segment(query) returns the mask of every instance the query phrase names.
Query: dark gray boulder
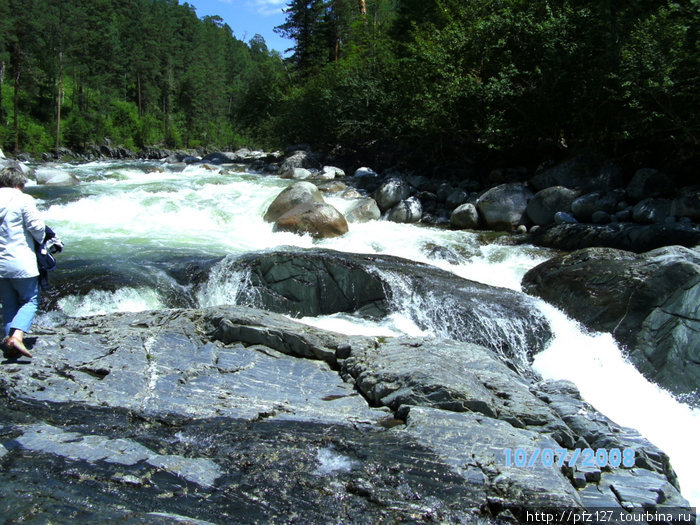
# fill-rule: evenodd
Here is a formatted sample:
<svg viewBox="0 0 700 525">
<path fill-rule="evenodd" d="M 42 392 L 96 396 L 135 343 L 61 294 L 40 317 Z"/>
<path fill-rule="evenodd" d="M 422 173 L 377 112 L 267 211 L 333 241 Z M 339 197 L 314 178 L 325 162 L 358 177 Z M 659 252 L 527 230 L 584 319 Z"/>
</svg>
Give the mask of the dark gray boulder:
<svg viewBox="0 0 700 525">
<path fill-rule="evenodd" d="M 467 202 L 467 200 L 469 197 L 469 193 L 461 188 L 457 188 L 451 193 L 446 197 L 445 202 L 447 208 L 452 210 Z"/>
<path fill-rule="evenodd" d="M 487 229 L 512 231 L 525 221 L 528 202 L 533 195 L 525 183 L 508 183 L 497 186 L 486 191 L 477 199 L 475 204 L 483 219 L 484 225 Z"/>
<path fill-rule="evenodd" d="M 598 210 L 593 213 L 591 219 L 594 224 L 605 224 L 610 223 L 612 219 L 611 215 L 607 212 L 602 210 Z"/>
<path fill-rule="evenodd" d="M 416 223 L 420 221 L 422 214 L 422 206 L 420 200 L 416 197 L 410 197 L 401 201 L 386 212 L 386 219 L 393 222 L 402 223 Z"/>
<path fill-rule="evenodd" d="M 573 200 L 580 194 L 575 190 L 570 189 L 563 186 L 553 186 L 555 187 L 546 188 L 538 192 L 528 201 L 527 208 L 527 214 L 531 221 L 536 225 L 545 225 L 554 223 L 554 217 L 557 212 L 570 213 Z"/>
<path fill-rule="evenodd" d="M 397 177 L 392 177 L 381 184 L 381 185 L 374 194 L 374 198 L 381 211 L 385 212 L 410 196 L 411 188 L 409 184 L 402 179 Z"/>
<path fill-rule="evenodd" d="M 621 187 L 623 180 L 621 167 L 600 155 L 594 154 L 584 154 L 547 169 L 541 171 L 530 179 L 530 184 L 538 190 L 554 186 L 563 186 L 573 189 L 579 189 L 583 191 L 605 191 Z"/>
<path fill-rule="evenodd" d="M 439 202 L 446 202 L 448 197 L 457 190 L 454 186 L 447 182 L 443 182 L 439 184 L 436 190 L 436 196 Z"/>
<path fill-rule="evenodd" d="M 547 228 L 541 228 L 531 235 L 531 239 L 533 243 L 541 246 L 570 251 L 590 247 L 607 247 L 640 253 L 665 246 L 674 245 L 693 247 L 700 244 L 700 227 L 688 224 L 677 223 L 671 224 L 641 224 L 619 222 L 605 225 L 591 224 L 560 224 Z"/>
<path fill-rule="evenodd" d="M 641 201 L 636 204 L 633 209 L 633 219 L 635 222 L 646 223 L 664 223 L 672 216 L 672 201 L 669 199 L 655 199 L 649 198 Z"/>
<path fill-rule="evenodd" d="M 556 257 L 532 269 L 524 276 L 522 284 L 525 291 L 538 296 L 559 307 L 591 329 L 611 332 L 617 340 L 629 349 L 629 358 L 644 375 L 674 393 L 692 394 L 700 392 L 700 253 L 696 250 L 679 247 L 667 247 L 640 254 L 605 248 L 591 248 Z"/>
<path fill-rule="evenodd" d="M 556 225 L 567 224 L 577 224 L 578 222 L 576 218 L 572 214 L 561 211 L 557 211 L 554 216 L 554 222 Z"/>
<path fill-rule="evenodd" d="M 373 220 L 378 220 L 381 216 L 380 210 L 375 200 L 370 197 L 363 198 L 357 199 L 345 210 L 345 217 L 348 222 L 367 222 Z"/>
<path fill-rule="evenodd" d="M 371 317 L 383 317 L 394 311 L 400 311 L 411 318 L 420 326 L 445 336 L 486 346 L 515 366 L 525 368 L 535 349 L 541 349 L 551 336 L 548 324 L 531 299 L 524 294 L 463 279 L 436 267 L 386 255 L 363 255 L 314 249 L 302 251 L 278 251 L 255 253 L 225 259 L 214 274 L 219 275 L 246 276 L 240 289 L 237 302 L 295 316 L 327 315 L 339 312 L 354 312 Z"/>
<path fill-rule="evenodd" d="M 671 178 L 666 174 L 658 170 L 650 168 L 642 168 L 637 170 L 627 186 L 626 191 L 627 195 L 632 202 L 637 202 L 647 198 L 657 198 L 670 196 L 673 192 L 674 188 L 674 184 Z"/>
<path fill-rule="evenodd" d="M 370 194 L 378 189 L 381 183 L 381 179 L 377 172 L 368 167 L 360 167 L 354 172 L 352 180 L 354 186 L 365 191 Z"/>
<path fill-rule="evenodd" d="M 215 165 L 228 164 L 234 163 L 239 161 L 237 157 L 231 152 L 212 152 L 202 157 L 201 162 Z"/>
<path fill-rule="evenodd" d="M 673 200 L 673 212 L 675 216 L 687 218 L 695 222 L 700 222 L 700 186 L 693 186 L 681 189 L 680 194 Z"/>
<path fill-rule="evenodd" d="M 34 178 L 35 174 L 35 171 L 24 163 L 16 160 L 6 158 L 2 157 L 4 158 L 0 158 L 0 170 L 9 167 L 15 168 L 19 170 L 29 179 Z"/>
<path fill-rule="evenodd" d="M 621 192 L 593 192 L 579 197 L 572 201 L 571 206 L 571 211 L 578 221 L 583 222 L 592 222 L 593 214 L 598 211 L 603 211 L 609 214 L 614 213 L 617 209 L 617 205 L 622 195 Z"/>
<path fill-rule="evenodd" d="M 450 223 L 452 227 L 459 229 L 477 229 L 480 223 L 480 218 L 476 207 L 471 203 L 466 203 L 457 207 L 452 213 L 450 217 Z"/>
<path fill-rule="evenodd" d="M 292 171 L 296 168 L 313 169 L 319 170 L 322 167 L 319 155 L 313 152 L 308 148 L 303 149 L 293 149 L 288 152 L 278 169 L 278 173 L 283 174 Z"/>
</svg>

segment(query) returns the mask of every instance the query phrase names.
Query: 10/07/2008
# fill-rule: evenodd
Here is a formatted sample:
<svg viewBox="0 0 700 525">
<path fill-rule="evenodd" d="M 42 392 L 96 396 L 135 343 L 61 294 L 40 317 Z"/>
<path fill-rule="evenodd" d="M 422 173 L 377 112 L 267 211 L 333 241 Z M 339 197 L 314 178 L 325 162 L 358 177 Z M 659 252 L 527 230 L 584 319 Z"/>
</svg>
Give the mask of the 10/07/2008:
<svg viewBox="0 0 700 525">
<path fill-rule="evenodd" d="M 635 463 L 635 451 L 631 448 L 618 449 L 620 448 L 604 449 L 578 448 L 570 450 L 563 448 L 535 448 L 528 450 L 522 448 L 512 449 L 507 447 L 504 451 L 506 468 L 511 466 L 533 468 L 540 464 L 545 467 L 556 465 L 560 467 L 567 465 L 571 467 L 578 466 L 590 468 L 600 468 L 611 467 L 616 468 L 622 466 L 628 468 L 633 467 Z"/>
</svg>

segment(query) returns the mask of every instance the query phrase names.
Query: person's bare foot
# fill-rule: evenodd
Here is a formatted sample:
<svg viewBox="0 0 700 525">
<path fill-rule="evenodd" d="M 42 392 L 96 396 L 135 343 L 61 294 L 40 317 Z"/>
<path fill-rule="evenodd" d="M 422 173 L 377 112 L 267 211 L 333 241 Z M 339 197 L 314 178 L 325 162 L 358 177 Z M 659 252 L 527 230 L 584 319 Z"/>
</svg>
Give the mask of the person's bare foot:
<svg viewBox="0 0 700 525">
<path fill-rule="evenodd" d="M 32 358 L 33 356 L 27 349 L 22 340 L 13 336 L 8 338 L 6 345 L 11 354 L 13 351 L 18 352 L 28 358 Z"/>
</svg>

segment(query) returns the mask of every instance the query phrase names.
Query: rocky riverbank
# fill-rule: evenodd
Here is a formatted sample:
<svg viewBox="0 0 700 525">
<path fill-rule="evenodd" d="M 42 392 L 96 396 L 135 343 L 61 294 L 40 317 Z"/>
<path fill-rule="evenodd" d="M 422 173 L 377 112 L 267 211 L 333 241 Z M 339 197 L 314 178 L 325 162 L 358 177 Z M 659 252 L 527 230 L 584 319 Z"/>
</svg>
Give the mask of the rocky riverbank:
<svg viewBox="0 0 700 525">
<path fill-rule="evenodd" d="M 322 192 L 340 194 L 355 201 L 346 218 L 317 196 L 295 205 L 300 207 L 291 216 L 274 218 L 276 230 L 308 232 L 318 237 L 341 235 L 348 230 L 347 222 L 364 221 L 380 218 L 397 222 L 422 223 L 459 229 L 492 230 L 528 234 L 524 240 L 544 246 L 567 250 L 601 246 L 641 252 L 668 245 L 694 246 L 700 244 L 700 188 L 696 178 L 682 169 L 640 166 L 623 168 L 620 164 L 599 154 L 582 154 L 558 163 L 545 163 L 537 169 L 504 167 L 484 172 L 471 164 L 453 173 L 436 169 L 428 176 L 405 169 L 389 169 L 379 174 L 370 167 L 346 166 L 332 165 L 335 157 L 312 151 L 308 146 L 292 146 L 284 152 L 268 152 L 243 148 L 233 152 L 179 151 L 151 148 L 136 153 L 107 143 L 80 154 L 66 150 L 44 156 L 44 161 L 62 160 L 131 159 L 138 158 L 185 164 L 203 164 L 218 168 L 242 164 L 262 174 L 273 174 L 314 185 Z M 69 177 L 61 180 L 37 182 L 47 184 L 75 184 L 80 182 Z M 25 155 L 17 160 L 30 160 Z"/>
<path fill-rule="evenodd" d="M 221 307 L 201 310 L 173 310 L 68 320 L 61 326 L 37 331 L 33 361 L 4 362 L 0 370 L 2 427 L 0 431 L 0 510 L 8 522 L 69 520 L 74 523 L 124 520 L 142 523 L 321 522 L 365 523 L 408 521 L 462 523 L 522 520 L 529 509 L 595 506 L 650 509 L 685 505 L 667 456 L 633 430 L 619 427 L 584 402 L 570 382 L 542 382 L 514 371 L 493 350 L 469 343 L 437 339 L 345 337 L 299 324 L 282 315 L 243 307 Z M 548 466 L 537 461 L 531 468 L 506 465 L 506 450 L 566 449 L 589 448 L 634 449 L 634 466 L 593 468 Z"/>
</svg>

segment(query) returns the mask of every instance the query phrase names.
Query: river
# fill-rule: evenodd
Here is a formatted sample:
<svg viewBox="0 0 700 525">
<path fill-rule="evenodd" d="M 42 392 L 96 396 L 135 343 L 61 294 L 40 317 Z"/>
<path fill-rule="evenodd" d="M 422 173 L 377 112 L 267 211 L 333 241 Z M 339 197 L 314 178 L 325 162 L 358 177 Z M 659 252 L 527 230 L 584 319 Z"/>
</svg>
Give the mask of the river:
<svg viewBox="0 0 700 525">
<path fill-rule="evenodd" d="M 250 173 L 243 167 L 221 169 L 194 165 L 112 161 L 82 164 L 38 165 L 36 171 L 72 172 L 82 184 L 69 187 L 27 185 L 27 192 L 33 195 L 48 224 L 61 236 L 67 248 L 58 257 L 60 267 L 83 275 L 115 269 L 143 277 L 147 285 L 126 285 L 113 290 L 92 290 L 60 299 L 58 305 L 65 315 L 76 316 L 171 307 L 166 290 L 183 286 L 163 274 L 163 262 L 191 257 L 217 257 L 283 246 L 318 247 L 358 253 L 384 253 L 434 265 L 468 279 L 518 290 L 524 272 L 552 256 L 552 252 L 529 246 L 506 246 L 482 243 L 475 233 L 380 221 L 350 225 L 350 232 L 342 237 L 318 241 L 288 233 L 274 233 L 262 217 L 268 205 L 290 181 L 273 176 Z M 679 477 L 682 493 L 695 507 L 700 507 L 700 455 L 696 446 L 700 430 L 700 411 L 677 401 L 672 396 L 645 380 L 624 358 L 610 335 L 588 333 L 558 310 L 540 300 L 539 305 L 555 331 L 554 341 L 535 358 L 534 367 L 545 378 L 570 380 L 577 384 L 585 399 L 617 423 L 634 428 L 667 453 Z M 394 314 L 377 323 L 344 314 L 302 320 L 307 323 L 346 334 L 354 333 L 368 335 L 425 334 L 404 311 L 411 306 L 404 303 Z M 240 284 L 235 275 L 214 272 L 208 283 L 195 298 L 202 307 L 234 301 Z M 342 212 L 351 202 L 332 195 L 325 199 Z M 40 314 L 38 321 L 50 324 L 52 313 Z"/>
</svg>

